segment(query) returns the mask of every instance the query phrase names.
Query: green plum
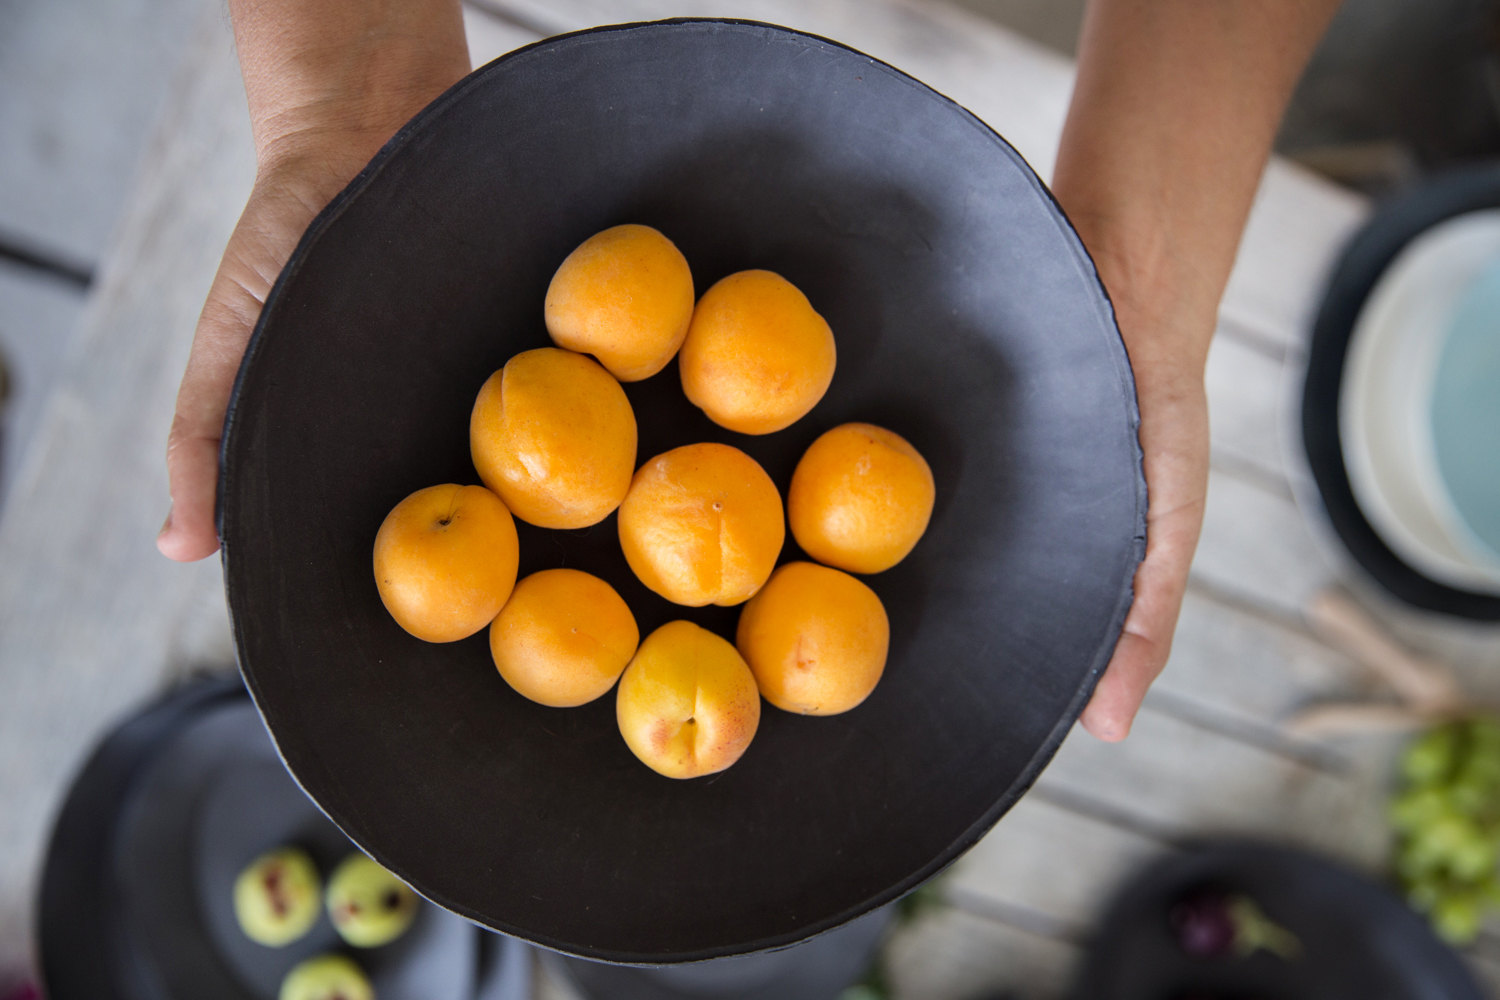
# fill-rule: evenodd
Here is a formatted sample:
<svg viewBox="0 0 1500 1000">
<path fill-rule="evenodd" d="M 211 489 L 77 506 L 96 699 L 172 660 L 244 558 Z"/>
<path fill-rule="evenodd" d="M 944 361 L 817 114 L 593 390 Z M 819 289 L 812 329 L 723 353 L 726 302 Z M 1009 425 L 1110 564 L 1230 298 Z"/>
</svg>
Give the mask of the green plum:
<svg viewBox="0 0 1500 1000">
<path fill-rule="evenodd" d="M 241 929 L 253 941 L 269 947 L 284 946 L 302 937 L 316 922 L 321 891 L 321 880 L 312 859 L 303 851 L 294 847 L 282 847 L 259 856 L 237 877 L 233 891 L 234 910 Z"/>
<path fill-rule="evenodd" d="M 327 954 L 310 958 L 293 967 L 282 981 L 277 1000 L 374 1000 L 375 995 L 370 982 L 358 965 L 344 955 Z"/>
<path fill-rule="evenodd" d="M 346 858 L 331 874 L 327 890 L 326 905 L 333 924 L 345 941 L 357 947 L 379 947 L 399 937 L 410 925 L 418 909 L 418 898 L 413 891 L 380 865 L 363 854 L 355 853 Z"/>
</svg>

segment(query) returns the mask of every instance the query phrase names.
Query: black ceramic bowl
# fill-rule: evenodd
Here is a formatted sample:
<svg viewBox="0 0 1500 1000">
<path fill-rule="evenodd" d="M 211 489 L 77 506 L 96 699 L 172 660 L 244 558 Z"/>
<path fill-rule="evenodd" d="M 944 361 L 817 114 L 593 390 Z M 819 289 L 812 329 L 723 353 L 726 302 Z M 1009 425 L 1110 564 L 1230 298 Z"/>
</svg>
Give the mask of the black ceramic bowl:
<svg viewBox="0 0 1500 1000">
<path fill-rule="evenodd" d="M 1483 995 L 1459 955 L 1437 938 L 1427 923 L 1398 896 L 1340 862 L 1313 853 L 1269 843 L 1225 840 L 1190 844 L 1142 869 L 1120 888 L 1094 931 L 1072 996 L 1077 1000 L 1162 1000 L 1175 997 L 1254 998 L 1298 1000 L 1479 1000 Z M 1296 952 L 1284 957 L 1266 950 L 1205 956 L 1185 954 L 1172 927 L 1173 908 L 1181 899 L 1201 892 L 1248 897 L 1268 919 L 1296 938 Z"/>
<path fill-rule="evenodd" d="M 838 44 L 773 26 L 729 21 L 680 21 L 598 29 L 525 47 L 475 72 L 418 115 L 311 226 L 269 298 L 239 378 L 224 437 L 220 523 L 230 605 L 245 679 L 291 772 L 350 837 L 430 898 L 495 929 L 568 953 L 620 962 L 668 963 L 774 948 L 840 924 L 917 886 L 977 840 L 1029 786 L 1075 720 L 1119 634 L 1143 546 L 1145 502 L 1132 375 L 1102 287 L 1072 228 L 1022 157 L 972 115 L 901 72 Z M 885 680 L 863 706 L 839 718 L 800 718 L 767 707 L 756 739 L 738 764 L 714 777 L 677 783 L 635 761 L 616 731 L 612 697 L 573 711 L 542 708 L 515 695 L 495 674 L 484 637 L 431 646 L 406 635 L 381 608 L 369 560 L 376 528 L 395 502 L 427 484 L 477 481 L 467 451 L 468 410 L 482 381 L 517 351 L 547 344 L 541 312 L 549 276 L 572 247 L 603 227 L 630 221 L 658 226 L 685 252 L 699 289 L 739 268 L 770 267 L 801 287 L 834 328 L 840 360 L 831 390 L 810 415 L 783 433 L 747 438 L 715 427 L 683 398 L 674 368 L 627 388 L 640 426 L 640 459 L 694 440 L 728 440 L 758 459 L 783 489 L 801 452 L 820 432 L 850 419 L 878 422 L 909 438 L 931 461 L 939 498 L 929 532 L 907 561 L 869 580 L 890 611 L 893 639 Z M 626 569 L 612 519 L 580 532 L 521 531 L 522 573 L 568 564 L 614 582 L 646 632 L 683 617 L 732 637 L 736 609 L 680 609 L 648 593 Z"/>
</svg>

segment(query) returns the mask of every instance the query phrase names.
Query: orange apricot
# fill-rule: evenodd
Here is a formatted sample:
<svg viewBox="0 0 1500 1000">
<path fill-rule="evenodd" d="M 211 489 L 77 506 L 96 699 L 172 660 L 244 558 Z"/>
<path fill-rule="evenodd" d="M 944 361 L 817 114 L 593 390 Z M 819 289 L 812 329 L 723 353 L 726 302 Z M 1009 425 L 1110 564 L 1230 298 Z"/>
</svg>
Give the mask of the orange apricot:
<svg viewBox="0 0 1500 1000">
<path fill-rule="evenodd" d="M 713 285 L 698 302 L 678 359 L 682 384 L 688 399 L 719 425 L 745 434 L 764 434 L 783 429 L 809 412 L 823 396 L 832 381 L 836 359 L 834 337 L 826 321 L 815 311 L 804 294 L 782 276 L 766 270 L 749 270 L 730 275 Z"/>
<path fill-rule="evenodd" d="M 739 604 L 756 592 L 771 574 L 785 538 L 782 498 L 770 478 L 756 461 L 735 447 L 719 443 L 702 443 L 675 448 L 646 462 L 637 472 L 619 512 L 618 527 L 622 549 L 631 568 L 649 589 L 671 601 L 688 606 Z"/>
<path fill-rule="evenodd" d="M 589 357 L 555 348 L 540 348 L 519 353 L 483 384 L 473 408 L 470 425 L 471 456 L 481 479 L 524 521 L 545 528 L 582 528 L 601 521 L 620 504 L 630 484 L 636 455 L 637 430 L 633 411 L 618 381 Z"/>
<path fill-rule="evenodd" d="M 694 287 L 688 263 L 676 246 L 655 228 L 627 223 L 604 230 L 584 242 L 565 259 L 552 278 L 545 297 L 545 324 L 554 342 L 562 348 L 594 355 L 617 379 L 628 382 L 644 379 L 660 371 L 674 357 L 685 338 L 694 305 Z"/>
<path fill-rule="evenodd" d="M 444 484 L 419 490 L 398 503 L 385 518 L 375 537 L 373 560 L 375 579 L 381 600 L 396 622 L 416 637 L 433 643 L 464 639 L 488 625 L 505 604 L 515 584 L 518 564 L 518 537 L 512 517 L 503 502 L 485 487 Z"/>
<path fill-rule="evenodd" d="M 732 643 L 690 622 L 678 620 L 663 625 L 644 640 L 620 680 L 616 702 L 618 726 L 629 748 L 642 762 L 664 776 L 683 779 L 724 771 L 741 757 L 755 735 L 760 717 L 760 698 L 754 677 Z"/>
<path fill-rule="evenodd" d="M 791 562 L 779 568 L 761 591 L 746 604 L 739 619 L 735 644 L 755 675 L 761 694 L 774 706 L 790 712 L 813 715 L 832 715 L 852 709 L 867 698 L 882 676 L 889 647 L 889 622 L 880 598 L 861 581 L 841 571 L 807 562 Z"/>
<path fill-rule="evenodd" d="M 489 629 L 490 648 L 499 673 L 511 687 L 526 698 L 550 707 L 572 707 L 588 703 L 610 690 L 637 649 L 639 630 L 627 604 L 608 583 L 590 574 L 567 568 L 538 571 L 521 580 Z"/>
<path fill-rule="evenodd" d="M 908 555 L 928 527 L 935 500 L 934 478 L 926 461 L 905 439 L 886 429 L 867 423 L 848 423 L 825 432 L 807 449 L 793 473 L 787 497 L 788 518 L 794 537 L 808 555 L 822 563 L 855 573 L 876 573 L 892 567 Z"/>
</svg>

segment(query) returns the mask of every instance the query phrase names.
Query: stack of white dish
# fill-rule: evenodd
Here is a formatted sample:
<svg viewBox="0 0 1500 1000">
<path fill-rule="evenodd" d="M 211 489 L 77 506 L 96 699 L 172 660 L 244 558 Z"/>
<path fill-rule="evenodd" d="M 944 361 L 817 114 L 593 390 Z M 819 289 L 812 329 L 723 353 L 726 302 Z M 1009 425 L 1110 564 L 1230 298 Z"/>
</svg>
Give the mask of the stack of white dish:
<svg viewBox="0 0 1500 1000">
<path fill-rule="evenodd" d="M 1362 309 L 1350 338 L 1339 405 L 1339 424 L 1346 468 L 1356 501 L 1374 529 L 1401 560 L 1434 582 L 1473 592 L 1500 596 L 1500 209 L 1463 214 L 1431 228 L 1410 243 L 1388 267 Z"/>
</svg>

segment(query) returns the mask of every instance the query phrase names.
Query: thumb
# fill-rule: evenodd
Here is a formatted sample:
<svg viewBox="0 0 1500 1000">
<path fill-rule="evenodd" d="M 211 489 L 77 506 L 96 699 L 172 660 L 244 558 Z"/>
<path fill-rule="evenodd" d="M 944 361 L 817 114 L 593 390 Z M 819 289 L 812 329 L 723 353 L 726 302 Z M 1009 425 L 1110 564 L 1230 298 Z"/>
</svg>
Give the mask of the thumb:
<svg viewBox="0 0 1500 1000">
<path fill-rule="evenodd" d="M 171 508 L 156 541 L 160 553 L 179 562 L 203 559 L 219 549 L 215 518 L 219 447 L 229 398 L 244 352 L 273 282 L 321 203 L 273 195 L 258 189 L 252 195 L 229 242 L 197 324 L 168 439 L 167 460 Z"/>
</svg>

